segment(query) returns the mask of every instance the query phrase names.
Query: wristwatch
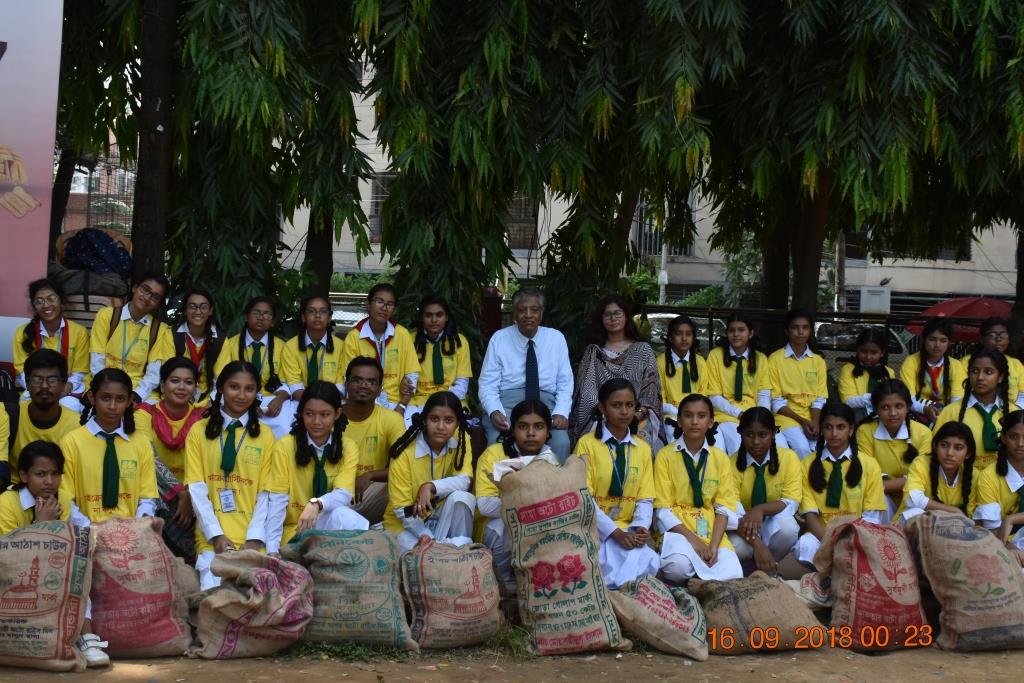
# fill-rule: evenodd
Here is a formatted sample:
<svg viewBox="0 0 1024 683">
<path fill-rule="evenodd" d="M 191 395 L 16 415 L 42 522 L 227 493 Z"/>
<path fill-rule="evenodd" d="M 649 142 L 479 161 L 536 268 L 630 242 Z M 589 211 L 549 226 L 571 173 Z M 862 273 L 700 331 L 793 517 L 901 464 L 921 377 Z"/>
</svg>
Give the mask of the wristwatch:
<svg viewBox="0 0 1024 683">
<path fill-rule="evenodd" d="M 317 497 L 312 497 L 309 501 L 310 504 L 314 504 L 318 506 L 321 511 L 323 510 L 323 504 L 321 499 Z"/>
</svg>

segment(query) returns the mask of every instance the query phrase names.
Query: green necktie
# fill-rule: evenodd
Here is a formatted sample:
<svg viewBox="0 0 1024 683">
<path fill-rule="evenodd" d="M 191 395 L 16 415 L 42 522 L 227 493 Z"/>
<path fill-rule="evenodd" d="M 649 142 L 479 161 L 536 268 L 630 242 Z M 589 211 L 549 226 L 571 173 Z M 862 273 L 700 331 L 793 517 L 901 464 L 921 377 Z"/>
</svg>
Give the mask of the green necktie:
<svg viewBox="0 0 1024 683">
<path fill-rule="evenodd" d="M 980 413 L 984 422 L 982 432 L 982 440 L 985 451 L 991 452 L 998 451 L 999 447 L 999 432 L 994 421 L 994 414 L 998 406 L 994 406 L 991 412 L 985 410 L 983 406 L 979 403 L 975 403 L 973 407 Z"/>
<path fill-rule="evenodd" d="M 695 507 L 700 508 L 704 506 L 701 475 L 706 469 L 708 454 L 707 449 L 702 449 L 698 464 L 695 466 L 692 459 L 688 453 L 684 452 L 682 455 L 693 493 L 693 502 Z"/>
<path fill-rule="evenodd" d="M 1018 489 L 1018 508 L 1017 512 L 1020 513 L 1024 512 L 1024 487 Z"/>
<path fill-rule="evenodd" d="M 324 455 L 318 455 L 314 452 L 314 461 L 315 469 L 312 483 L 313 493 L 313 497 L 319 498 L 325 495 L 328 490 L 328 480 L 325 468 L 326 451 L 330 444 L 328 442 L 324 447 Z"/>
<path fill-rule="evenodd" d="M 435 386 L 444 386 L 444 380 L 443 362 L 441 344 L 441 336 L 439 336 L 433 343 L 432 361 L 433 367 L 433 382 Z"/>
<path fill-rule="evenodd" d="M 734 390 L 734 400 L 737 402 L 741 402 L 743 398 L 743 372 L 742 361 L 745 359 L 741 356 L 734 356 L 734 360 L 736 364 Z"/>
<path fill-rule="evenodd" d="M 321 343 L 315 343 L 310 345 L 312 353 L 307 363 L 307 386 L 319 380 L 319 365 L 317 357 L 318 352 L 322 345 Z"/>
<path fill-rule="evenodd" d="M 827 484 L 826 507 L 839 508 L 841 504 L 841 500 L 843 485 L 842 460 L 832 461 L 832 470 Z"/>
<path fill-rule="evenodd" d="M 116 508 L 119 500 L 119 480 L 120 476 L 118 460 L 115 443 L 117 435 L 113 433 L 100 432 L 106 441 L 103 465 L 102 490 L 102 508 L 107 509 Z"/>
<path fill-rule="evenodd" d="M 252 358 L 251 363 L 256 370 L 257 376 L 262 377 L 263 364 L 262 355 L 262 351 L 263 343 L 255 341 L 250 344 L 252 351 Z"/>
<path fill-rule="evenodd" d="M 689 363 L 683 360 L 682 367 L 682 389 L 684 393 L 684 396 L 690 394 L 692 390 L 690 373 L 689 368 Z"/>
<path fill-rule="evenodd" d="M 751 501 L 751 508 L 767 503 L 767 490 L 765 472 L 766 465 L 753 465 L 755 473 L 755 478 L 753 486 Z"/>
<path fill-rule="evenodd" d="M 226 441 L 222 447 L 222 451 L 221 468 L 224 473 L 224 483 L 226 489 L 229 477 L 235 468 L 237 456 L 237 448 L 235 436 L 237 428 L 241 427 L 241 423 L 237 420 L 233 420 L 228 426 L 226 430 Z"/>
<path fill-rule="evenodd" d="M 623 497 L 623 488 L 626 477 L 627 453 L 627 448 L 625 442 L 620 442 L 613 438 L 611 438 L 606 442 L 615 447 L 615 458 L 613 475 L 608 492 L 609 497 Z"/>
<path fill-rule="evenodd" d="M 878 380 L 876 375 L 870 371 L 867 372 L 869 377 L 867 387 L 867 393 L 872 394 L 877 385 Z"/>
</svg>

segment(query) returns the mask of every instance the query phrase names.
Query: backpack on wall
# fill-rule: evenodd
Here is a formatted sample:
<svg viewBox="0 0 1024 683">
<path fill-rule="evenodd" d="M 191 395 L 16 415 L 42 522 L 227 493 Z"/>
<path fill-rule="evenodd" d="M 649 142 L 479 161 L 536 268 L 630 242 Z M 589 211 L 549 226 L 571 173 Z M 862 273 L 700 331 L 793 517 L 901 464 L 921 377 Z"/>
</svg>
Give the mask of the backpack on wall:
<svg viewBox="0 0 1024 683">
<path fill-rule="evenodd" d="M 132 269 L 131 255 L 113 238 L 101 230 L 94 228 L 86 228 L 73 235 L 65 244 L 63 263 L 67 268 L 85 270 L 101 274 L 114 273 L 124 278 L 129 278 Z"/>
</svg>

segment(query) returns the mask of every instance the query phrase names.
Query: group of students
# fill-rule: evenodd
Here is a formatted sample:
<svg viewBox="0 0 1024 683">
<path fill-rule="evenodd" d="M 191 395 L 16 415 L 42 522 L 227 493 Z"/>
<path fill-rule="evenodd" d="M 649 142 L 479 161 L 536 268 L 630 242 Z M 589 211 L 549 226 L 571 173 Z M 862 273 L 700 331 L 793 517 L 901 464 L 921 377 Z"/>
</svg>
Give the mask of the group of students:
<svg viewBox="0 0 1024 683">
<path fill-rule="evenodd" d="M 27 397 L 10 418 L 0 410 L 0 449 L 10 443 L 13 466 L 0 471 L 16 485 L 0 496 L 0 535 L 42 519 L 62 519 L 85 525 L 113 517 L 164 516 L 167 543 L 194 562 L 204 589 L 219 584 L 209 567 L 216 554 L 245 547 L 272 553 L 307 529 L 367 529 L 378 523 L 407 550 L 423 535 L 458 545 L 478 539 L 491 548 L 501 582 L 512 587 L 511 555 L 495 478 L 504 461 L 533 457 L 562 461 L 550 448 L 553 414 L 546 402 L 531 397 L 513 406 L 505 435 L 475 459 L 470 443 L 469 350 L 442 298 L 424 298 L 414 335 L 391 319 L 397 298 L 393 287 L 378 284 L 367 296 L 368 315 L 341 342 L 331 332 L 331 306 L 326 296 L 308 296 L 299 305 L 300 333 L 286 342 L 272 335 L 276 312 L 270 300 L 258 297 L 244 307 L 245 330 L 225 340 L 214 322 L 212 297 L 193 289 L 182 298 L 184 320 L 172 331 L 158 317 L 169 287 L 160 275 L 139 280 L 126 306 L 102 308 L 90 333 L 63 317 L 59 288 L 44 279 L 29 288 L 36 315 L 15 336 L 15 363 Z M 895 523 L 929 509 L 959 510 L 998 534 L 1024 562 L 1013 532 L 1024 520 L 1024 412 L 1017 409 L 1024 373 L 999 347 L 999 324 L 989 324 L 982 337 L 996 341 L 973 353 L 965 369 L 947 353 L 951 332 L 939 322 L 929 322 L 921 355 L 907 360 L 899 379 L 885 364 L 885 344 L 868 330 L 858 341 L 857 360 L 840 373 L 841 401 L 828 401 L 825 361 L 812 350 L 813 318 L 794 310 L 785 319 L 789 344 L 768 357 L 754 348 L 751 321 L 732 315 L 724 341 L 704 360 L 696 351 L 696 327 L 684 315 L 671 322 L 661 368 L 665 426 L 657 452 L 637 434 L 647 414 L 638 408 L 637 389 L 627 378 L 608 379 L 598 389 L 593 429 L 578 439 L 572 452 L 586 460 L 589 490 L 596 505 L 602 570 L 610 588 L 650 572 L 678 584 L 692 577 L 735 579 L 756 568 L 772 571 L 789 552 L 808 563 L 831 520 L 857 514 L 876 524 Z M 86 628 L 80 645 L 91 664 L 103 663 L 102 641 Z"/>
</svg>

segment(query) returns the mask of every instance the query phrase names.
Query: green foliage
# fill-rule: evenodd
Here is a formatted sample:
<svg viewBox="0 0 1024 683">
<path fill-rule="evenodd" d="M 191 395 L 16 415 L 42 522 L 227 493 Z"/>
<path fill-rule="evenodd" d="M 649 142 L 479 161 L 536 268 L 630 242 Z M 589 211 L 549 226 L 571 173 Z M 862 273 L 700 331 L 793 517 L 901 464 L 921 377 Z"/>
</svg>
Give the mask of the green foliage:
<svg viewBox="0 0 1024 683">
<path fill-rule="evenodd" d="M 364 272 L 349 274 L 335 273 L 331 279 L 331 292 L 337 292 L 368 293 L 373 286 L 380 283 L 393 283 L 395 276 L 395 270 L 392 266 L 379 273 Z"/>
<path fill-rule="evenodd" d="M 731 250 L 725 253 L 723 265 L 724 282 L 722 287 L 723 305 L 730 307 L 738 307 L 758 305 L 759 301 L 758 291 L 762 284 L 761 252 L 756 242 L 752 240 L 745 240 Z"/>
<path fill-rule="evenodd" d="M 717 284 L 707 286 L 684 298 L 680 303 L 681 306 L 697 308 L 708 307 L 723 307 L 728 305 L 723 285 Z"/>
</svg>

